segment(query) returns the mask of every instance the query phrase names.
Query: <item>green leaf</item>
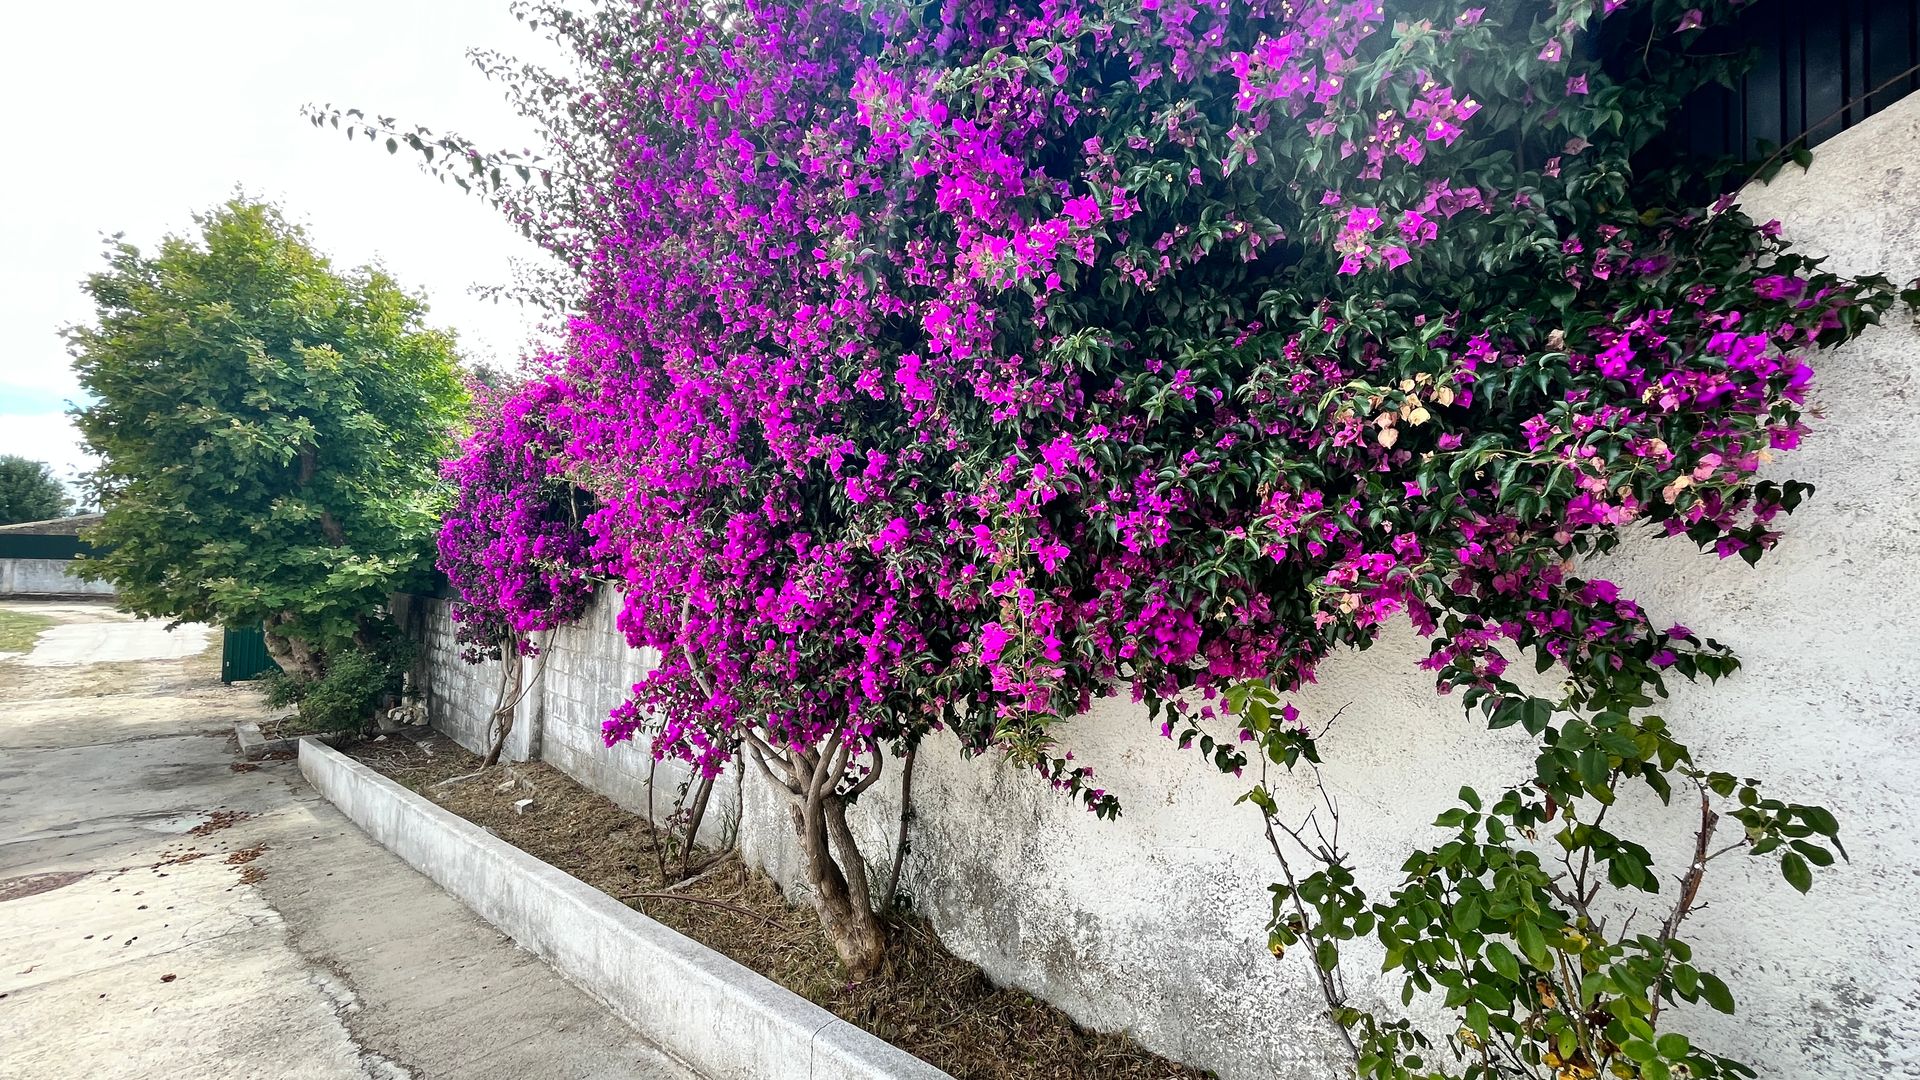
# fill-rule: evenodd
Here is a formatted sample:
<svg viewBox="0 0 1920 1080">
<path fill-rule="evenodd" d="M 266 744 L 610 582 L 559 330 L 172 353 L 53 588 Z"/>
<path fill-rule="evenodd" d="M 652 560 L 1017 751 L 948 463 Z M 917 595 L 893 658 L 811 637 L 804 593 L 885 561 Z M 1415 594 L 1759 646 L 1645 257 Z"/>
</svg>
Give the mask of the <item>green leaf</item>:
<svg viewBox="0 0 1920 1080">
<path fill-rule="evenodd" d="M 1716 976 L 1709 972 L 1700 972 L 1699 977 L 1702 996 L 1715 1009 L 1726 1014 L 1733 1014 L 1735 1010 L 1735 1001 L 1726 985 Z"/>
<path fill-rule="evenodd" d="M 1322 971 L 1332 971 L 1338 966 L 1338 948 L 1332 940 L 1321 940 L 1316 947 L 1315 954 L 1316 962 Z"/>
<path fill-rule="evenodd" d="M 1698 996 L 1700 989 L 1700 980 L 1698 972 L 1691 966 L 1686 964 L 1678 964 L 1673 970 L 1672 979 L 1674 987 L 1682 997 L 1691 1000 Z"/>
<path fill-rule="evenodd" d="M 1790 851 L 1781 856 L 1781 870 L 1787 881 L 1800 892 L 1804 894 L 1810 890 L 1812 883 L 1811 871 L 1806 860 L 1799 853 Z"/>
<path fill-rule="evenodd" d="M 1485 954 L 1488 963 L 1500 975 L 1509 981 L 1518 982 L 1520 977 L 1519 963 L 1512 951 L 1505 944 L 1496 941 L 1487 943 Z"/>
<path fill-rule="evenodd" d="M 1836 836 L 1839 830 L 1838 823 L 1833 814 L 1823 807 L 1809 806 L 1800 808 L 1800 817 L 1810 827 L 1823 836 Z"/>
<path fill-rule="evenodd" d="M 1541 970 L 1551 970 L 1552 962 L 1543 934 L 1536 924 L 1527 920 L 1518 920 L 1515 926 L 1515 938 L 1525 956 L 1534 967 Z"/>
<path fill-rule="evenodd" d="M 1453 927 L 1456 933 L 1461 935 L 1473 933 L 1480 925 L 1483 915 L 1482 905 L 1478 897 L 1468 897 L 1455 906 L 1453 916 Z"/>
</svg>

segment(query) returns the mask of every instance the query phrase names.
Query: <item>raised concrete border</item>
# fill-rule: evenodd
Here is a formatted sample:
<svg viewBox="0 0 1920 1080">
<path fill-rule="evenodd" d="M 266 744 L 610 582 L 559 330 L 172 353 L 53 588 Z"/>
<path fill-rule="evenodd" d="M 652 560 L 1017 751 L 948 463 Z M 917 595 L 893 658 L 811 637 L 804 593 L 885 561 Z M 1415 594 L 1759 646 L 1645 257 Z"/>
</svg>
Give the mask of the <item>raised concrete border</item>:
<svg viewBox="0 0 1920 1080">
<path fill-rule="evenodd" d="M 852 1025 L 734 961 L 662 925 L 315 740 L 302 739 L 298 764 L 310 783 L 367 833 L 633 1025 L 643 1036 L 713 1080 L 953 1080 L 948 1074 Z"/>
<path fill-rule="evenodd" d="M 234 731 L 240 754 L 246 761 L 258 761 L 272 754 L 283 752 L 292 753 L 297 751 L 301 739 L 312 738 L 332 746 L 342 741 L 347 733 L 326 733 L 317 735 L 293 736 L 269 739 L 265 737 L 258 723 L 253 721 L 242 721 L 234 725 Z"/>
</svg>

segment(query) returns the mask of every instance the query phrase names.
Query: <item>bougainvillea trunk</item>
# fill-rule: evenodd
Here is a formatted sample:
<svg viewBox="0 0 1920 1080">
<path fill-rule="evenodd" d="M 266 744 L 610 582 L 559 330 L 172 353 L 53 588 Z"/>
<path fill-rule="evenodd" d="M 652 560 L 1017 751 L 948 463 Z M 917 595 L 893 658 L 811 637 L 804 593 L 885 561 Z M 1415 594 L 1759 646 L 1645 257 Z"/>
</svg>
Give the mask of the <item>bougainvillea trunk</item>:
<svg viewBox="0 0 1920 1080">
<path fill-rule="evenodd" d="M 514 722 L 521 689 L 522 666 L 520 653 L 512 653 L 503 657 L 501 679 L 490 721 L 493 737 L 482 763 L 482 768 L 490 768 L 498 762 Z"/>
<path fill-rule="evenodd" d="M 687 813 L 679 876 L 683 880 L 691 875 L 697 839 L 709 805 L 715 778 L 703 775 L 695 787 L 691 805 Z"/>
<path fill-rule="evenodd" d="M 789 807 L 801 846 L 808 882 L 812 889 L 814 906 L 827 936 L 851 981 L 862 982 L 879 975 L 885 961 L 887 940 L 884 927 L 873 908 L 864 859 L 857 848 L 846 818 L 847 801 L 836 794 L 817 792 L 804 802 L 796 801 Z"/>
</svg>

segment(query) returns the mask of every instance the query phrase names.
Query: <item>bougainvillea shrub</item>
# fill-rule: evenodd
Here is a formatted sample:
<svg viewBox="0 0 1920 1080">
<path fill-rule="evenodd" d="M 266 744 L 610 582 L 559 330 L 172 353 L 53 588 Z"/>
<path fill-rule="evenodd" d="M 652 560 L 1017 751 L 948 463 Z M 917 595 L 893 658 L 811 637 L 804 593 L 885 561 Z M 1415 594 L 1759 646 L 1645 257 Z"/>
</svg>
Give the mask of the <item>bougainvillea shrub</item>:
<svg viewBox="0 0 1920 1080">
<path fill-rule="evenodd" d="M 506 391 L 474 385 L 473 429 L 443 470 L 456 495 L 438 536 L 438 564 L 460 599 L 452 610 L 464 656 L 471 662 L 531 651 L 535 634 L 562 626 L 580 616 L 592 594 L 590 540 L 582 523 L 592 504 L 567 476 L 552 408 L 563 398 L 563 384 L 543 375 Z"/>
<path fill-rule="evenodd" d="M 1730 651 L 1684 627 L 1658 625 L 1604 576 L 1603 555 L 1630 533 L 1757 561 L 1807 489 L 1761 471 L 1802 439 L 1813 353 L 1854 336 L 1891 303 L 1884 281 L 1836 278 L 1725 200 L 1697 206 L 1694 178 L 1635 160 L 1688 90 L 1723 64 L 1691 53 L 1699 30 L 1739 5 L 1577 0 L 1500 3 L 1192 0 L 675 5 L 641 2 L 524 11 L 580 59 L 575 74 L 517 73 L 518 98 L 553 136 L 547 158 L 480 155 L 456 139 L 394 134 L 474 179 L 584 280 L 550 417 L 572 474 L 594 487 L 593 551 L 625 586 L 624 630 L 664 659 L 606 728 L 713 771 L 742 751 L 790 794 L 824 915 L 856 977 L 876 969 L 883 930 L 866 911 L 843 806 L 876 777 L 885 753 L 943 725 L 972 750 L 999 749 L 1106 816 L 1121 804 L 1054 736 L 1055 722 L 1112 693 L 1147 701 L 1161 736 L 1230 770 L 1316 763 L 1315 728 L 1286 698 L 1329 657 L 1404 619 L 1428 639 L 1436 688 L 1540 741 L 1537 775 L 1442 818 L 1456 838 L 1408 858 L 1406 884 L 1383 901 L 1362 895 L 1338 849 L 1304 843 L 1275 889 L 1274 950 L 1305 939 L 1364 1075 L 1736 1075 L 1744 1068 L 1653 1028 L 1672 999 L 1732 1005 L 1679 938 L 1699 869 L 1663 926 L 1629 939 L 1591 910 L 1597 889 L 1658 890 L 1646 849 L 1601 827 L 1619 783 L 1700 799 L 1702 851 L 1723 816 L 1798 887 L 1839 848 L 1832 816 L 1695 765 L 1652 708 L 1672 677 L 1722 676 L 1737 665 Z M 1335 977 L 1343 940 L 1377 937 L 1408 993 L 1438 993 L 1462 1021 L 1444 1040 L 1348 1005 Z M 1559 698 L 1531 696 L 1505 674 L 1516 660 L 1565 676 Z M 1247 797 L 1297 839 L 1268 788 Z M 1561 841 L 1548 863 L 1528 842 L 1540 835 Z"/>
<path fill-rule="evenodd" d="M 1611 78 L 1575 46 L 1619 4 L 1460 6 L 1389 22 L 1377 3 L 1197 6 L 887 9 L 744 7 L 723 31 L 698 14 L 663 10 L 619 97 L 597 102 L 619 154 L 608 233 L 575 251 L 594 283 L 573 344 L 574 452 L 609 485 L 598 529 L 625 559 L 632 631 L 669 655 L 658 684 L 674 684 L 683 641 L 707 658 L 719 715 L 669 727 L 669 745 L 741 715 L 866 730 L 934 709 L 981 738 L 1017 736 L 1119 684 L 1179 706 L 1179 691 L 1256 677 L 1287 682 L 1403 611 L 1440 643 L 1433 666 L 1449 686 L 1491 685 L 1515 645 L 1579 665 L 1598 653 L 1664 670 L 1698 651 L 1568 564 L 1637 525 L 1755 559 L 1799 489 L 1754 480 L 1761 463 L 1798 443 L 1810 348 L 1846 337 L 1874 313 L 1855 284 L 1824 275 L 1729 207 L 1668 206 L 1631 171 L 1630 154 L 1678 93 L 1664 78 Z M 1679 43 L 1656 38 L 1648 69 L 1669 70 Z"/>
</svg>

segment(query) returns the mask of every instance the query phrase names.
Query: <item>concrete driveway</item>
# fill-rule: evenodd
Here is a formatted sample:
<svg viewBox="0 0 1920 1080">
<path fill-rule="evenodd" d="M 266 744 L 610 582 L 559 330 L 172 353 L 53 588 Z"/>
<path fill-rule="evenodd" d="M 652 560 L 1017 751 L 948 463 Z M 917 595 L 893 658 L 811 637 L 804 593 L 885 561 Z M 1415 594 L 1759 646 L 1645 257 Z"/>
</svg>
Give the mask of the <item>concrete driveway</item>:
<svg viewBox="0 0 1920 1080">
<path fill-rule="evenodd" d="M 1 604 L 58 618 L 31 654 L 0 661 L 0 1079 L 94 1078 L 546 1078 L 690 1080 L 695 1077 L 364 835 L 310 790 L 291 761 L 241 765 L 228 747 L 234 720 L 263 714 L 257 689 L 218 683 L 218 635 L 188 627 L 178 640 L 100 605 Z"/>
</svg>

